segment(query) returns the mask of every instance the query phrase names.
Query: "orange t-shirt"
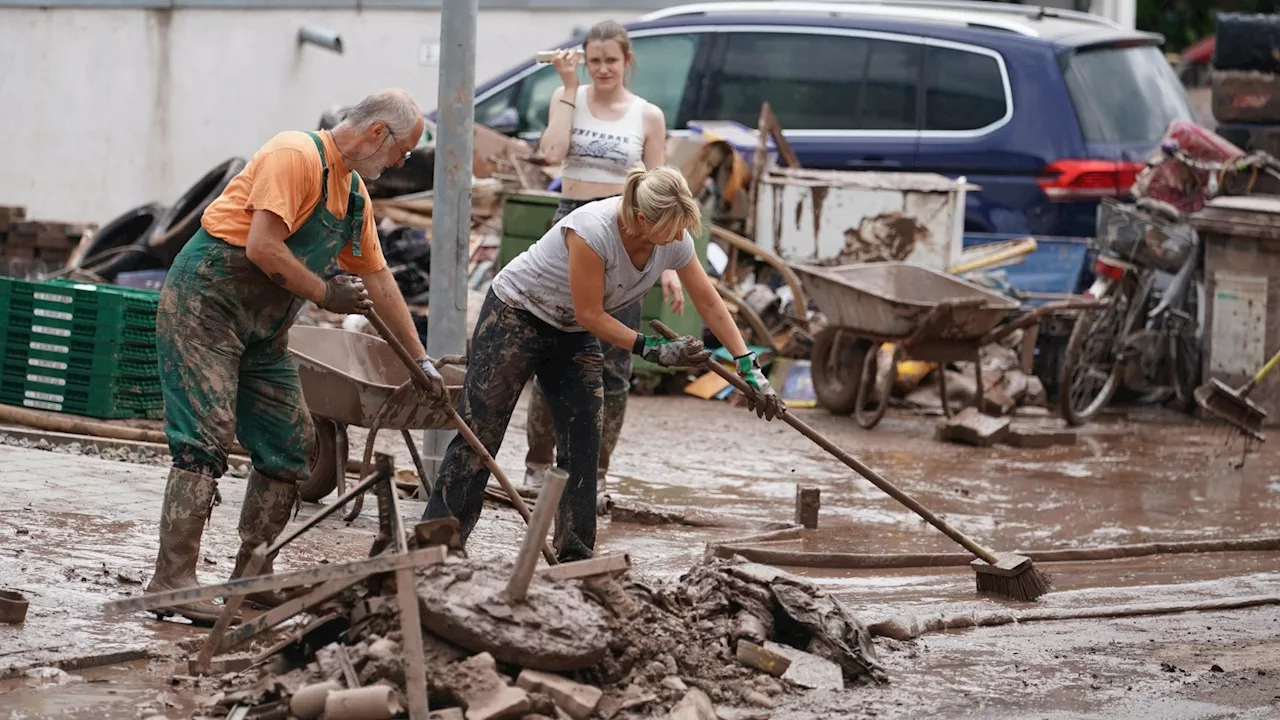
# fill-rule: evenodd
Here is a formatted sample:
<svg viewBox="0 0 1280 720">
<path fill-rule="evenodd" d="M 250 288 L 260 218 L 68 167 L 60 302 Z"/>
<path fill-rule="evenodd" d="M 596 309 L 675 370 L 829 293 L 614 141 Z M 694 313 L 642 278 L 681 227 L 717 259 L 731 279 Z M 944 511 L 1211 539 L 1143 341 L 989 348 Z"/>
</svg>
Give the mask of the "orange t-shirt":
<svg viewBox="0 0 1280 720">
<path fill-rule="evenodd" d="M 220 196 L 209 205 L 202 216 L 202 226 L 210 235 L 242 248 L 246 245 L 252 216 L 254 210 L 267 210 L 279 216 L 292 234 L 308 219 L 319 202 L 321 193 L 322 164 L 313 139 L 305 132 L 287 131 L 275 135 L 255 153 L 242 172 L 234 177 Z M 349 241 L 336 259 L 340 268 L 354 274 L 368 274 L 387 268 L 378 237 L 372 204 L 362 178 L 358 189 L 365 202 L 360 258 L 354 255 Z M 327 208 L 338 219 L 346 217 L 351 175 L 328 132 L 319 132 L 329 169 Z"/>
</svg>

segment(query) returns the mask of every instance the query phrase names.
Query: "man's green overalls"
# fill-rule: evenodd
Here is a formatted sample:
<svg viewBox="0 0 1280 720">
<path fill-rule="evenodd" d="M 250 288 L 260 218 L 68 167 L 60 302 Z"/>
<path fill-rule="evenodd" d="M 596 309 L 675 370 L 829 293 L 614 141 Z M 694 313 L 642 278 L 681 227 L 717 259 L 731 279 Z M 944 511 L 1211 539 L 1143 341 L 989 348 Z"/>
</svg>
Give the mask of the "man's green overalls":
<svg viewBox="0 0 1280 720">
<path fill-rule="evenodd" d="M 296 366 L 288 351 L 288 332 L 304 300 L 274 282 L 248 258 L 245 249 L 212 237 L 203 228 L 183 247 L 166 276 L 157 314 L 157 343 L 165 404 L 165 430 L 173 460 L 161 521 L 161 547 L 150 592 L 195 584 L 195 565 L 203 525 L 217 501 L 216 480 L 226 471 L 228 450 L 236 437 L 249 452 L 253 466 L 240 519 L 242 545 L 232 577 L 238 577 L 257 543 L 273 541 L 283 528 L 298 497 L 296 483 L 306 479 L 314 446 L 313 427 L 302 393 Z M 285 242 L 292 252 L 312 273 L 323 274 L 349 241 L 359 257 L 364 207 L 358 176 L 353 172 L 345 220 L 335 217 L 327 208 L 329 168 L 323 143 L 317 133 L 310 133 L 319 153 L 323 169 L 320 201 L 308 219 Z M 218 605 L 172 607 L 196 622 L 212 611 L 216 620 Z M 278 598 L 249 598 L 265 605 L 279 604 Z M 263 572 L 271 572 L 270 559 Z"/>
</svg>

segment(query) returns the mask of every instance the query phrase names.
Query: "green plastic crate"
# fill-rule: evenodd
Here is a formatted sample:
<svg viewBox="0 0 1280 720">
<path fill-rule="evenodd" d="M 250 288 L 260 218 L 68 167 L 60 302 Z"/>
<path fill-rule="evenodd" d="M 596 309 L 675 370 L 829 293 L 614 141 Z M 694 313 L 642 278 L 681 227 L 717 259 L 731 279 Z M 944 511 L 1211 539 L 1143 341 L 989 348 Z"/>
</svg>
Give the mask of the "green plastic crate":
<svg viewBox="0 0 1280 720">
<path fill-rule="evenodd" d="M 42 314 L 14 312 L 9 315 L 7 328 L 9 332 L 28 330 L 32 339 L 53 342 L 73 340 L 88 341 L 95 344 L 103 343 L 155 345 L 156 341 L 156 330 L 135 327 L 119 322 L 84 321 L 74 316 L 68 318 L 47 313 Z"/>
<path fill-rule="evenodd" d="M 64 322 L 122 325 L 136 329 L 154 331 L 156 326 L 155 308 L 149 310 L 139 309 L 125 305 L 62 304 L 42 297 L 49 294 L 40 294 L 36 297 L 14 296 L 9 298 L 8 315 L 13 318 L 32 318 L 31 323 L 35 323 L 35 318 L 58 320 Z"/>
<path fill-rule="evenodd" d="M 0 324 L 0 345 L 9 348 L 15 347 L 80 358 L 101 356 L 136 362 L 158 363 L 158 354 L 154 339 L 147 343 L 123 343 L 117 338 L 106 340 L 78 337 L 64 337 L 44 332 L 35 332 L 29 327 L 18 327 Z"/>
<path fill-rule="evenodd" d="M 0 298 L 24 297 L 38 299 L 65 305 L 73 304 L 111 307 L 124 306 L 153 312 L 158 303 L 159 291 L 104 285 L 98 285 L 62 279 L 39 282 L 4 277 L 0 277 Z"/>
<path fill-rule="evenodd" d="M 74 388 L 62 388 L 28 382 L 22 379 L 0 376 L 0 403 L 106 418 L 128 418 L 163 411 L 163 398 L 159 395 L 141 395 L 118 391 L 108 388 L 96 388 L 89 390 Z"/>
<path fill-rule="evenodd" d="M 14 379 L 21 378 L 26 382 L 46 385 L 52 388 L 62 387 L 87 391 L 108 390 L 112 392 L 126 392 L 132 394 L 161 394 L 161 385 L 158 375 L 131 377 L 114 374 L 101 374 L 80 372 L 69 368 L 55 368 L 32 364 L 29 359 L 5 359 L 0 366 L 0 372 L 6 378 Z"/>
<path fill-rule="evenodd" d="M 54 352 L 35 349 L 20 345 L 0 345 L 0 361 L 19 360 L 32 368 L 43 368 L 53 370 L 65 370 L 82 374 L 101 375 L 117 375 L 127 377 L 154 378 L 159 376 L 159 367 L 156 361 L 137 361 L 108 354 L 86 355 Z"/>
</svg>

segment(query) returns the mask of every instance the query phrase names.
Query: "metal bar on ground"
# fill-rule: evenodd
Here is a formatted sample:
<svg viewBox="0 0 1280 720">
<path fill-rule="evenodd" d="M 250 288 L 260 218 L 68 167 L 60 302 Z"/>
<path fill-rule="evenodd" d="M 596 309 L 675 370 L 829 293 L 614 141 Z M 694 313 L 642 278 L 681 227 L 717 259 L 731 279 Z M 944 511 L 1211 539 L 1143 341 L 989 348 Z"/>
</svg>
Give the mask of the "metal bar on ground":
<svg viewBox="0 0 1280 720">
<path fill-rule="evenodd" d="M 474 137 L 474 101 L 478 0 L 454 0 L 442 4 L 440 26 L 440 61 L 438 89 L 433 217 L 431 251 L 430 321 L 427 334 L 427 351 L 434 356 L 466 354 L 466 320 L 471 218 L 471 192 Z M 434 476 L 454 434 L 453 430 L 429 430 L 424 432 L 423 452 L 425 469 Z"/>
</svg>

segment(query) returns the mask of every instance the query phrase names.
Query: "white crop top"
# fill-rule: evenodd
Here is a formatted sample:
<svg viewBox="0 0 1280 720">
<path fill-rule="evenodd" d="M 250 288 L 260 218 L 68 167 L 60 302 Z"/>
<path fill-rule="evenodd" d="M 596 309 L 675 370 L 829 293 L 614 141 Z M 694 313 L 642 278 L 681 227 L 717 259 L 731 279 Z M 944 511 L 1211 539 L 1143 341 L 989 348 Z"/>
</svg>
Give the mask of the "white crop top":
<svg viewBox="0 0 1280 720">
<path fill-rule="evenodd" d="M 587 86 L 580 86 L 577 91 L 569 147 L 562 165 L 561 177 L 590 182 L 623 184 L 629 171 L 638 167 L 643 168 L 644 132 L 643 112 L 647 102 L 636 95 L 622 118 L 611 122 L 598 119 L 590 112 L 586 96 Z"/>
</svg>

